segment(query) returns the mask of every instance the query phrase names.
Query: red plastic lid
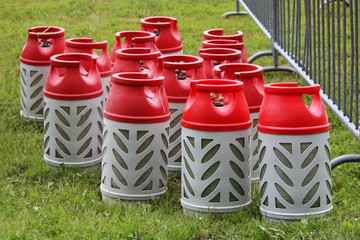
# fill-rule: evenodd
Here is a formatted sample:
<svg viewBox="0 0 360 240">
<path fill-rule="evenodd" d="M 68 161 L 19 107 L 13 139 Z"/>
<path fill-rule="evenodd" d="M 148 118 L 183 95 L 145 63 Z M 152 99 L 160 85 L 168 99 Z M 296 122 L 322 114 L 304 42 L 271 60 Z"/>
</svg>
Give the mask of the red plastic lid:
<svg viewBox="0 0 360 240">
<path fill-rule="evenodd" d="M 169 107 L 164 87 L 162 87 L 163 83 L 163 77 L 149 79 L 146 73 L 117 73 L 112 76 L 112 85 L 106 104 L 104 113 L 104 117 L 113 121 L 135 123 L 154 123 L 168 121 L 170 117 Z"/>
<path fill-rule="evenodd" d="M 210 29 L 203 32 L 204 40 L 216 39 L 229 40 L 236 40 L 240 42 L 243 42 L 243 35 L 242 31 L 237 31 L 235 35 L 223 35 L 223 29 Z"/>
<path fill-rule="evenodd" d="M 258 126 L 258 131 L 265 133 L 287 135 L 299 135 L 320 133 L 329 131 L 330 125 L 327 117 L 326 110 L 323 104 L 319 93 L 320 89 L 320 85 L 316 84 L 312 86 L 298 87 L 298 83 L 277 83 L 265 85 L 265 95 L 260 112 Z M 313 97 L 312 103 L 308 107 L 303 100 L 303 95 L 312 95 Z"/>
<path fill-rule="evenodd" d="M 218 40 L 235 40 L 239 43 L 243 43 L 243 32 L 241 31 L 237 31 L 235 35 L 223 35 L 223 29 L 211 29 L 203 32 L 204 40 L 213 40 L 211 39 Z M 247 54 L 246 47 L 244 46 L 242 50 L 242 61 L 243 63 L 247 63 L 248 62 L 247 57 L 248 59 Z"/>
<path fill-rule="evenodd" d="M 140 30 L 155 33 L 157 36 L 155 40 L 155 43 L 158 49 L 163 53 L 171 53 L 181 51 L 183 47 L 180 34 L 177 25 L 177 18 L 158 16 L 150 17 L 144 18 L 140 20 L 141 27 Z"/>
<path fill-rule="evenodd" d="M 204 40 L 202 43 L 202 47 L 200 48 L 227 48 L 236 49 L 241 51 L 244 47 L 244 43 L 239 42 L 235 40 L 216 39 L 212 39 L 210 40 Z"/>
<path fill-rule="evenodd" d="M 201 49 L 202 48 L 227 48 L 239 50 L 242 52 L 241 57 L 241 62 L 246 63 L 248 62 L 247 58 L 248 57 L 243 54 L 245 45 L 244 44 L 243 42 L 239 42 L 235 40 L 230 40 L 216 39 L 213 39 L 209 40 L 204 40 L 202 43 Z"/>
<path fill-rule="evenodd" d="M 156 75 L 159 76 L 164 76 L 164 84 L 165 88 L 168 98 L 169 102 L 186 102 L 190 91 L 190 81 L 204 79 L 205 75 L 203 69 L 203 59 L 199 57 L 195 56 L 187 55 L 169 55 L 167 56 L 162 56 L 158 58 L 158 67 Z"/>
<path fill-rule="evenodd" d="M 49 72 L 45 84 L 44 95 L 50 98 L 62 100 L 82 100 L 89 99 L 101 96 L 103 93 L 102 85 L 100 76 L 96 66 L 96 57 L 90 54 L 78 53 L 63 53 L 51 57 L 51 63 Z"/>
<path fill-rule="evenodd" d="M 22 53 L 20 59 L 22 63 L 32 65 L 42 66 L 46 66 L 50 65 L 50 57 L 56 54 L 63 53 L 65 46 L 65 29 L 63 28 L 51 26 L 39 26 L 39 27 L 28 28 L 28 37 L 26 42 L 22 50 Z"/>
<path fill-rule="evenodd" d="M 159 51 L 155 45 L 155 34 L 150 32 L 142 31 L 123 31 L 115 33 L 115 40 L 114 45 L 111 52 L 111 64 L 114 65 L 116 58 L 116 51 L 120 49 L 136 47 L 146 48 L 150 48 L 152 53 L 153 52 L 157 52 Z M 121 42 L 122 40 L 123 38 L 123 42 Z"/>
<path fill-rule="evenodd" d="M 200 49 L 199 53 L 201 58 L 208 60 L 218 61 L 235 60 L 239 60 L 241 56 L 241 51 L 233 49 L 223 48 L 207 48 L 203 49 Z"/>
<path fill-rule="evenodd" d="M 264 92 L 264 87 L 265 83 L 263 77 L 263 68 L 257 65 L 245 63 L 230 63 L 226 64 L 222 64 L 214 67 L 215 76 L 222 79 L 239 80 L 244 83 L 244 91 L 245 95 L 249 108 L 250 113 L 259 112 L 263 100 Z"/>
<path fill-rule="evenodd" d="M 239 81 L 214 79 L 208 79 L 204 80 L 191 81 L 191 92 L 188 100 L 185 106 L 183 116 L 181 123 L 182 126 L 190 129 L 208 131 L 231 131 L 247 129 L 251 127 L 251 123 L 250 116 L 243 90 L 243 83 Z M 214 105 L 211 97 L 217 95 L 225 99 L 223 105 L 218 107 Z"/>
<path fill-rule="evenodd" d="M 149 78 L 153 78 L 157 68 L 157 58 L 161 56 L 161 52 L 151 52 L 151 49 L 147 48 L 127 48 L 123 49 L 116 50 L 116 56 L 117 56 L 114 67 L 112 71 L 112 74 L 124 72 L 140 72 L 147 71 Z"/>
<path fill-rule="evenodd" d="M 199 54 L 204 60 L 204 70 L 207 78 L 214 78 L 214 74 L 213 67 L 220 64 L 225 63 L 240 63 L 241 61 L 241 51 L 235 49 L 225 48 L 202 48 L 204 49 L 200 49 Z"/>
<path fill-rule="evenodd" d="M 110 58 L 107 51 L 107 41 L 99 42 L 94 43 L 92 38 L 74 38 L 72 39 L 68 39 L 66 40 L 65 53 L 85 53 L 93 55 L 97 57 L 98 56 L 95 52 L 94 49 L 100 49 L 102 50 L 100 55 L 97 59 L 97 66 L 101 77 L 106 77 L 111 75 L 111 67 Z"/>
</svg>

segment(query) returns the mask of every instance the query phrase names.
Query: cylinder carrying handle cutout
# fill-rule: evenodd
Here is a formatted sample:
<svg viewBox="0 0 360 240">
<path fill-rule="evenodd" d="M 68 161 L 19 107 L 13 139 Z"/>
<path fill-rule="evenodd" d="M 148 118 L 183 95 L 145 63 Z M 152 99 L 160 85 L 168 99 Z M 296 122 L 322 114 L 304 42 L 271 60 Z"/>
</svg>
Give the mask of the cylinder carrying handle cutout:
<svg viewBox="0 0 360 240">
<path fill-rule="evenodd" d="M 148 74 L 146 73 L 138 72 L 130 73 L 124 72 L 126 73 L 117 73 L 113 75 L 113 82 L 125 85 L 142 87 L 144 96 L 147 100 L 151 101 L 155 101 L 159 100 L 163 105 L 163 100 L 161 94 L 162 89 L 164 80 L 164 77 L 160 77 L 152 79 L 148 79 Z"/>
<path fill-rule="evenodd" d="M 222 82 L 218 85 L 213 84 L 215 83 L 204 83 L 196 84 L 196 88 L 199 95 L 201 95 L 206 94 L 205 98 L 207 98 L 207 101 L 211 102 L 214 108 L 215 109 L 221 111 L 228 111 L 234 103 L 235 100 L 236 102 L 238 92 L 243 89 L 243 83 L 241 82 L 237 82 L 241 84 L 231 83 L 226 83 Z M 222 108 L 217 108 L 220 107 Z"/>
<path fill-rule="evenodd" d="M 101 42 L 93 42 L 93 38 L 73 38 L 71 39 L 67 39 L 66 41 L 66 45 L 70 47 L 82 48 L 89 49 L 106 49 L 107 45 L 108 42 L 105 40 Z"/>
<path fill-rule="evenodd" d="M 65 31 L 63 28 L 47 26 L 42 26 L 38 27 L 28 28 L 28 35 L 30 39 L 36 39 L 38 42 L 37 46 L 42 49 L 47 49 L 47 50 L 54 46 L 56 39 L 56 38 L 65 36 L 64 35 Z"/>
<path fill-rule="evenodd" d="M 68 74 L 72 74 L 75 72 L 73 71 L 68 71 L 67 67 L 68 68 L 78 68 L 81 76 L 87 76 L 95 71 L 96 71 L 96 61 L 98 57 L 93 55 L 81 53 L 65 53 L 61 54 L 55 55 L 50 58 L 51 63 L 51 67 L 53 67 L 57 68 L 57 72 L 60 77 L 65 76 Z"/>
</svg>

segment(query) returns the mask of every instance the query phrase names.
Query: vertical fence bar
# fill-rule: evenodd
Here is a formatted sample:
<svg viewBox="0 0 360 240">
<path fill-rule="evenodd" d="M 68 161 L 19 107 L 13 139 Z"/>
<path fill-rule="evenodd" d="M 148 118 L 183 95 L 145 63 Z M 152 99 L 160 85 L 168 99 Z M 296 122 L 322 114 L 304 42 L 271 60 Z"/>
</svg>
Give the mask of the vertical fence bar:
<svg viewBox="0 0 360 240">
<path fill-rule="evenodd" d="M 359 10 L 358 1 L 355 1 L 354 9 L 355 17 L 355 21 L 354 19 L 355 25 L 354 27 L 355 31 L 355 35 L 354 33 L 355 41 L 355 49 L 354 53 L 355 61 L 355 107 L 355 124 L 357 129 L 359 129 L 359 111 L 358 113 L 359 107 L 358 100 L 359 88 L 358 84 L 359 78 L 359 67 L 360 63 L 359 58 L 359 45 L 360 41 L 359 36 L 359 22 L 360 20 L 358 14 L 359 14 Z"/>
<path fill-rule="evenodd" d="M 321 14 L 321 18 L 322 34 L 322 59 L 321 57 L 322 65 L 322 88 L 324 92 L 326 90 L 325 79 L 325 72 L 326 74 L 325 63 L 326 59 L 325 52 L 325 22 L 324 18 L 325 14 L 325 6 L 324 6 L 320 9 L 322 9 Z M 319 82 L 320 84 L 320 81 Z"/>
<path fill-rule="evenodd" d="M 287 23 L 287 28 L 288 26 L 287 31 L 287 50 L 289 53 L 290 49 L 290 17 L 291 19 L 290 12 L 290 0 L 288 0 L 287 3 L 287 16 L 288 14 Z"/>
<path fill-rule="evenodd" d="M 309 28 L 308 32 L 309 34 L 308 38 L 310 38 L 307 40 L 308 44 L 307 55 L 308 60 L 307 61 L 307 68 L 309 72 L 308 73 L 311 77 L 312 73 L 312 51 L 311 53 L 312 47 L 312 42 L 311 40 L 313 36 L 312 35 L 312 31 L 311 31 L 313 23 L 312 24 L 311 17 L 311 1 L 309 1 L 309 11 L 308 9 L 309 15 L 308 21 L 309 23 Z"/>
<path fill-rule="evenodd" d="M 283 17 L 282 10 L 283 12 L 282 3 L 283 1 L 282 0 L 278 0 L 279 2 L 278 6 L 279 10 L 279 25 L 278 25 L 279 27 L 278 32 L 279 35 L 278 42 L 281 46 L 282 45 L 283 35 L 282 33 L 283 29 Z"/>
<path fill-rule="evenodd" d="M 328 78 L 327 81 L 328 87 L 327 94 L 331 99 L 331 71 L 332 73 L 331 64 L 331 43 L 330 20 L 330 3 L 328 3 L 327 5 L 326 3 L 327 11 L 327 42 L 328 40 L 327 49 L 327 69 L 328 75 L 327 73 Z"/>
<path fill-rule="evenodd" d="M 292 37 L 291 52 L 291 56 L 296 58 L 296 53 L 293 52 L 296 52 L 294 45 L 295 43 L 295 15 L 296 17 L 295 12 L 295 0 L 293 0 L 293 5 L 292 22 Z"/>
<path fill-rule="evenodd" d="M 340 110 L 341 108 L 341 74 L 340 67 L 341 69 L 340 62 L 341 61 L 340 58 L 341 54 L 340 49 L 340 40 L 341 36 L 340 29 L 340 1 L 337 1 L 337 83 L 338 97 L 338 101 L 337 105 Z"/>
<path fill-rule="evenodd" d="M 346 84 L 347 86 L 346 80 L 347 78 L 346 73 L 347 75 L 346 67 L 347 63 L 346 62 L 346 38 L 347 40 L 346 33 L 346 4 L 345 2 L 341 5 L 343 5 L 343 111 L 345 116 L 347 113 L 347 108 L 346 101 L 347 103 L 346 94 Z"/>
<path fill-rule="evenodd" d="M 317 42 L 316 39 L 317 39 L 316 28 L 317 25 L 315 20 L 316 18 L 316 1 L 313 1 L 313 13 L 312 17 L 313 27 L 312 26 L 313 32 L 313 61 L 312 66 L 313 64 L 313 70 L 311 75 L 309 76 L 312 78 L 316 77 L 317 70 L 316 65 L 317 60 L 316 47 Z M 317 0 L 317 4 L 319 5 L 319 0 Z"/>
<path fill-rule="evenodd" d="M 303 52 L 303 59 L 305 71 L 308 75 L 309 73 L 309 53 L 308 49 L 311 49 L 310 43 L 311 41 L 311 21 L 306 20 L 305 27 L 305 34 Z M 309 0 L 305 0 L 305 11 L 306 19 L 311 19 L 311 13 L 310 4 L 311 4 Z"/>
<path fill-rule="evenodd" d="M 320 26 L 320 11 L 321 4 L 319 0 L 318 0 L 317 23 L 317 32 L 319 37 L 318 38 L 318 45 L 317 49 L 318 53 L 318 58 L 317 62 L 318 68 L 318 74 L 317 78 L 319 83 L 321 83 L 321 75 L 322 71 L 321 66 L 321 47 Z"/>
<path fill-rule="evenodd" d="M 335 6 L 334 2 L 329 2 L 331 3 L 327 3 L 332 5 L 332 12 L 331 16 L 332 24 L 331 23 L 332 31 L 332 40 L 331 40 L 333 44 L 332 45 L 332 70 L 333 68 L 332 77 L 332 88 L 333 86 L 332 93 L 333 98 L 332 99 L 335 104 L 336 102 L 336 86 L 335 77 L 336 79 L 335 72 L 336 72 L 335 69 Z"/>
<path fill-rule="evenodd" d="M 300 54 L 299 53 L 300 48 L 299 41 L 300 30 L 299 27 L 299 18 L 301 10 L 299 8 L 299 0 L 296 0 L 296 15 L 295 13 L 296 19 L 296 30 L 295 51 L 295 58 L 296 62 L 300 65 L 299 58 Z"/>
<path fill-rule="evenodd" d="M 353 4 L 351 0 L 350 2 L 350 7 L 349 5 L 350 11 L 350 25 L 351 43 L 351 54 L 350 59 L 351 57 L 350 70 L 350 86 L 349 105 L 349 117 L 351 122 L 353 119 L 353 106 L 354 84 L 354 38 L 353 19 Z"/>
</svg>

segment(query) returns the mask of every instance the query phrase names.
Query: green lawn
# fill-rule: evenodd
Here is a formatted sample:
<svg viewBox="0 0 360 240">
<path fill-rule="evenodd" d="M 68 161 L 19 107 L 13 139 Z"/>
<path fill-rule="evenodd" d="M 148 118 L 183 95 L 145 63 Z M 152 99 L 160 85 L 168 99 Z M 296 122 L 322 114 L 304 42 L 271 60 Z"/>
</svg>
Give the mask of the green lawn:
<svg viewBox="0 0 360 240">
<path fill-rule="evenodd" d="M 235 9 L 235 4 L 233 0 L 220 1 L 210 0 L 189 1 L 160 0 L 138 1 L 132 0 L 124 1 L 96 0 L 42 1 L 0 0 L 0 162 L 0 239 L 153 239 L 356 239 L 360 239 L 360 164 L 345 164 L 333 171 L 333 211 L 326 217 L 318 219 L 304 219 L 293 224 L 263 222 L 259 209 L 259 201 L 258 186 L 254 184 L 252 193 L 253 201 L 250 207 L 238 213 L 218 217 L 210 214 L 199 217 L 184 217 L 180 202 L 180 179 L 173 177 L 169 179 L 167 193 L 162 197 L 147 204 L 131 205 L 121 202 L 115 205 L 110 205 L 102 202 L 99 188 L 101 175 L 100 170 L 92 173 L 78 169 L 59 169 L 57 172 L 46 167 L 43 158 L 43 141 L 42 128 L 23 121 L 19 115 L 20 103 L 19 57 L 27 36 L 27 29 L 34 26 L 49 25 L 64 27 L 66 31 L 66 38 L 83 37 L 92 37 L 96 41 L 109 40 L 109 53 L 114 43 L 114 33 L 123 30 L 139 30 L 141 18 L 156 15 L 171 16 L 178 19 L 178 25 L 183 41 L 185 54 L 197 55 L 202 41 L 202 31 L 212 28 L 223 28 L 226 34 L 233 34 L 238 30 L 244 31 L 244 40 L 249 56 L 261 50 L 267 50 L 270 46 L 269 42 L 249 16 L 234 16 L 223 19 L 222 14 Z M 334 114 L 327 112 L 331 123 L 331 150 L 332 158 L 345 154 L 358 153 L 360 144 L 344 127 Z M 297 75 L 289 73 L 278 72 L 265 74 L 265 82 L 296 81 L 306 84 Z M 258 59 L 256 63 L 264 66 L 272 63 L 271 58 Z"/>
</svg>

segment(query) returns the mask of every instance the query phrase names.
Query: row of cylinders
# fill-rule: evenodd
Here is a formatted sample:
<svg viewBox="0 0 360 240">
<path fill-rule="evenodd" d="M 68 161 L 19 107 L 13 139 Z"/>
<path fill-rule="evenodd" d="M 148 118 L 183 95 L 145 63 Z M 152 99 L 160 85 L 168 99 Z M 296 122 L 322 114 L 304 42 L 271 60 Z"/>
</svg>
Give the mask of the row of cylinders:
<svg viewBox="0 0 360 240">
<path fill-rule="evenodd" d="M 241 32 L 233 36 L 239 40 L 221 40 L 222 30 L 209 30 L 204 32 L 204 39 L 208 35 L 216 35 L 215 40 L 205 40 L 200 51 L 200 57 L 183 55 L 161 56 L 155 41 L 160 35 L 157 27 L 151 37 L 150 46 L 136 46 L 139 33 L 145 39 L 146 32 L 137 31 L 117 33 L 111 59 L 107 53 L 106 43 L 92 43 L 92 39 L 71 39 L 66 41 L 66 52 L 77 52 L 51 56 L 49 73 L 42 72 L 47 76 L 44 92 L 44 159 L 49 166 L 56 167 L 62 164 L 67 166 L 96 167 L 101 163 L 102 167 L 101 190 L 103 199 L 111 201 L 115 199 L 143 200 L 162 195 L 166 190 L 167 174 L 181 170 L 182 186 L 182 195 L 181 204 L 187 212 L 206 212 L 210 210 L 217 212 L 235 211 L 250 203 L 251 177 L 254 181 L 259 179 L 259 151 L 257 124 L 264 91 L 264 83 L 261 67 L 247 63 L 246 55 Z M 27 80 L 26 75 L 34 79 L 37 75 L 31 67 L 25 68 L 30 64 L 21 58 L 22 94 L 28 85 L 37 85 Z M 22 115 L 31 119 L 41 119 L 25 111 L 25 96 L 22 100 Z M 102 55 L 96 57 L 92 48 L 103 48 Z M 205 48 L 213 44 L 219 44 L 228 48 Z M 120 46 L 118 39 L 128 35 Z M 39 110 L 36 114 L 43 114 Z"/>
</svg>

